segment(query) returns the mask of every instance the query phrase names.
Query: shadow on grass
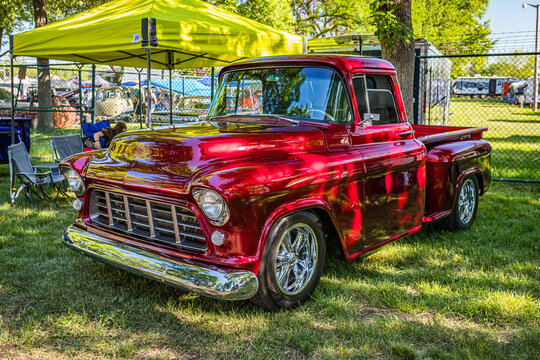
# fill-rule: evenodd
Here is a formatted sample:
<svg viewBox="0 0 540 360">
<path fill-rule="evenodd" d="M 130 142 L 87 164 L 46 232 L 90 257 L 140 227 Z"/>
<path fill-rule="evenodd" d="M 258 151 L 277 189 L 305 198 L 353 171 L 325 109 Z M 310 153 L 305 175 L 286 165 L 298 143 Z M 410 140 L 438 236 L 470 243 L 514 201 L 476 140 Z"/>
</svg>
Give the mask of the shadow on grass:
<svg viewBox="0 0 540 360">
<path fill-rule="evenodd" d="M 495 122 L 500 122 L 514 124 L 514 123 L 525 124 L 532 124 L 530 125 L 536 124 L 540 124 L 540 120 L 525 120 L 511 119 L 505 118 L 507 119 L 489 119 L 486 121 Z M 520 114 L 518 115 L 514 115 L 517 117 L 523 115 L 527 116 L 532 115 L 536 117 L 540 116 L 537 114 Z"/>
<path fill-rule="evenodd" d="M 538 246 L 534 240 L 540 233 L 535 227 L 539 204 L 531 202 L 540 192 L 532 187 L 507 187 L 497 185 L 482 199 L 477 221 L 471 230 L 457 234 L 433 232 L 428 229 L 386 247 L 376 254 L 361 261 L 341 262 L 334 253 L 329 258 L 327 270 L 311 301 L 292 311 L 272 313 L 261 310 L 249 302 L 227 302 L 204 298 L 127 273 L 76 254 L 63 247 L 61 237 L 64 229 L 73 221 L 74 214 L 66 200 L 60 210 L 40 204 L 31 209 L 21 206 L 0 205 L 0 218 L 9 224 L 0 235 L 0 341 L 7 339 L 19 351 L 33 352 L 44 351 L 44 358 L 50 358 L 52 354 L 134 358 L 138 357 L 229 358 L 352 358 L 356 357 L 411 358 L 479 358 L 502 359 L 511 357 L 534 358 L 539 314 L 520 307 L 513 313 L 489 302 L 500 304 L 505 301 L 490 296 L 511 296 L 530 306 L 530 296 L 538 297 Z M 519 238 L 519 234 L 528 234 L 528 239 Z M 514 216 L 501 218 L 500 213 Z"/>
</svg>

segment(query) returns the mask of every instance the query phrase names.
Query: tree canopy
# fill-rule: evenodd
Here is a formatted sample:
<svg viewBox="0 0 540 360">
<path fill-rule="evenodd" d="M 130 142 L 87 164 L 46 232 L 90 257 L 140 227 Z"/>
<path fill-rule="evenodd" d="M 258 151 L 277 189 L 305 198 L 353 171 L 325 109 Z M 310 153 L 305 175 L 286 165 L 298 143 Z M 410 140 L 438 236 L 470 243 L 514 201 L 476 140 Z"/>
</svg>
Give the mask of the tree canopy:
<svg viewBox="0 0 540 360">
<path fill-rule="evenodd" d="M 488 52 L 494 43 L 487 38 L 490 33 L 489 22 L 482 19 L 486 12 L 489 0 L 414 0 L 412 4 L 412 12 L 413 28 L 415 37 L 422 37 L 428 40 L 444 54 L 467 53 L 465 54 L 483 53 Z"/>
</svg>

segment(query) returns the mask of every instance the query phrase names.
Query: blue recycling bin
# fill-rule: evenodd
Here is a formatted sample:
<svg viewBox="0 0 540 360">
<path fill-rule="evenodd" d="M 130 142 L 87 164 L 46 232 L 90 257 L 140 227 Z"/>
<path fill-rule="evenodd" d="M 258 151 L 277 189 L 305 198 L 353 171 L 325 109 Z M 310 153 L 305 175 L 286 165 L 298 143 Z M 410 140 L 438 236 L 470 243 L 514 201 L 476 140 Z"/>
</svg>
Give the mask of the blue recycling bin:
<svg viewBox="0 0 540 360">
<path fill-rule="evenodd" d="M 9 145 L 11 145 L 11 118 L 0 118 L 0 163 L 8 163 L 8 157 L 7 150 Z M 31 118 L 15 118 L 15 143 L 23 141 L 27 149 L 30 153 L 30 126 Z"/>
</svg>

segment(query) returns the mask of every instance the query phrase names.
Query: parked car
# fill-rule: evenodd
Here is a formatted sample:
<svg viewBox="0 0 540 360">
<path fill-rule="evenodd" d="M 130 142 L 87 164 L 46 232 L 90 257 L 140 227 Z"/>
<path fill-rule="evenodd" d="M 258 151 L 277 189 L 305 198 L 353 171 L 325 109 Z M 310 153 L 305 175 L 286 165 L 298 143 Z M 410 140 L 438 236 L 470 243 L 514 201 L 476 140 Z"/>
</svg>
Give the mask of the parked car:
<svg viewBox="0 0 540 360">
<path fill-rule="evenodd" d="M 467 230 L 474 223 L 479 197 L 489 189 L 491 146 L 482 139 L 483 128 L 411 126 L 407 121 L 394 66 L 384 60 L 352 56 L 309 56 L 305 55 L 257 59 L 226 66 L 220 73 L 220 86 L 205 122 L 128 132 L 117 136 L 109 149 L 74 156 L 61 163 L 62 170 L 79 199 L 75 206 L 80 211 L 75 223 L 67 229 L 63 240 L 67 247 L 97 260 L 210 297 L 233 300 L 248 299 L 267 309 L 291 308 L 307 300 L 315 289 L 323 272 L 327 247 L 334 243 L 347 261 L 367 255 L 384 245 L 419 230 L 423 224 L 436 221 L 450 231 Z M 257 101 L 241 102 L 246 86 L 261 89 Z"/>
<path fill-rule="evenodd" d="M 123 87 L 117 86 L 115 87 L 104 87 L 100 88 L 96 91 L 95 110 L 95 116 L 101 118 L 106 119 L 122 117 L 131 118 L 134 112 L 134 103 L 131 87 Z"/>
</svg>

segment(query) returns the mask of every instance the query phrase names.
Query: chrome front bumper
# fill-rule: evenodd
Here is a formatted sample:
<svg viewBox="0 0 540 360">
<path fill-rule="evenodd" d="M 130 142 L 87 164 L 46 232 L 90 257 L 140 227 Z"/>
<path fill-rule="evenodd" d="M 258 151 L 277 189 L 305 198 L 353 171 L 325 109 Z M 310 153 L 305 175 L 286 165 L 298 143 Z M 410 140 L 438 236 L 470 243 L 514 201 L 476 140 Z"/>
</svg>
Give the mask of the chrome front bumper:
<svg viewBox="0 0 540 360">
<path fill-rule="evenodd" d="M 258 290 L 258 281 L 256 275 L 249 271 L 238 271 L 234 270 L 228 271 L 198 265 L 182 260 L 174 260 L 143 250 L 122 244 L 90 232 L 81 229 L 71 225 L 64 234 L 64 245 L 73 250 L 94 259 L 149 278 L 158 280 L 174 286 L 206 296 L 223 300 L 241 300 L 251 298 Z"/>
</svg>

